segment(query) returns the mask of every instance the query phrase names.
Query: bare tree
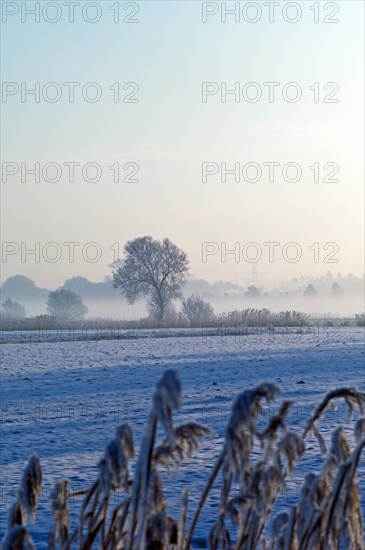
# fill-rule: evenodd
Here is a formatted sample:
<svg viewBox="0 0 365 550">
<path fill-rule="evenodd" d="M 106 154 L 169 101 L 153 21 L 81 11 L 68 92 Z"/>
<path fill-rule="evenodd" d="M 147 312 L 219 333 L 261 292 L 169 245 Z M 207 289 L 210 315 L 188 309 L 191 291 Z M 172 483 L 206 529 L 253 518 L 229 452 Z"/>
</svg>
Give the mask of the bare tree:
<svg viewBox="0 0 365 550">
<path fill-rule="evenodd" d="M 166 309 L 173 300 L 181 296 L 181 289 L 186 280 L 186 275 L 189 268 L 187 255 L 167 238 L 160 241 L 156 240 L 149 236 L 144 236 L 127 242 L 124 248 L 125 259 L 114 262 L 113 267 L 113 279 L 115 288 L 120 287 L 129 304 L 133 304 L 141 297 L 148 297 L 148 306 L 150 314 L 160 322 L 164 320 Z"/>
<path fill-rule="evenodd" d="M 197 294 L 192 294 L 183 300 L 182 305 L 182 312 L 185 318 L 189 321 L 191 326 L 194 327 L 201 325 L 202 323 L 211 321 L 214 317 L 214 312 L 213 308 L 209 302 L 205 301 L 202 297 Z"/>
</svg>

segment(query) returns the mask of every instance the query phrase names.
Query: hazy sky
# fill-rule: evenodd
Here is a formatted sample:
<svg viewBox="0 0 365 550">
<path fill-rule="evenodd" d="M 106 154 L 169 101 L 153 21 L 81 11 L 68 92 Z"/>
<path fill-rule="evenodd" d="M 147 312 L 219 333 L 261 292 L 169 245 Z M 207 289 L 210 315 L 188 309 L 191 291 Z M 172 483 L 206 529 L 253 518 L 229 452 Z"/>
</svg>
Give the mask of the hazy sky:
<svg viewBox="0 0 365 550">
<path fill-rule="evenodd" d="M 35 2 L 3 2 L 11 12 L 14 4 L 20 11 L 2 22 L 2 79 L 8 91 L 20 91 L 3 97 L 2 162 L 18 164 L 19 172 L 4 179 L 4 173 L 16 165 L 3 165 L 2 194 L 2 239 L 8 252 L 19 246 L 19 252 L 2 260 L 2 279 L 20 273 L 51 289 L 77 273 L 97 282 L 109 273 L 117 241 L 121 249 L 128 239 L 148 234 L 160 239 L 167 236 L 189 254 L 192 274 L 210 280 L 224 279 L 242 283 L 253 267 L 242 255 L 237 263 L 233 254 L 221 262 L 222 242 L 231 249 L 237 246 L 250 256 L 246 243 L 256 242 L 263 254 L 257 266 L 267 280 L 285 279 L 303 274 L 319 275 L 327 271 L 363 273 L 363 91 L 364 4 L 360 1 L 338 1 L 325 10 L 319 1 L 319 23 L 314 23 L 313 2 L 299 2 L 302 13 L 297 23 L 284 21 L 296 13 L 282 1 L 270 24 L 267 6 L 262 2 L 252 3 L 262 9 L 261 19 L 254 24 L 228 15 L 225 23 L 220 22 L 224 3 L 211 1 L 209 9 L 219 9 L 203 23 L 201 1 L 119 2 L 121 18 L 136 18 L 138 23 L 113 22 L 115 2 L 96 2 L 101 19 L 93 24 L 83 20 L 81 8 L 90 3 L 80 1 L 71 24 L 66 2 L 58 2 L 58 13 L 52 5 L 44 17 L 61 19 L 53 24 L 20 12 L 22 7 L 34 8 Z M 255 170 L 262 170 L 261 180 L 255 182 L 227 175 L 227 182 L 221 181 L 221 162 L 229 168 L 257 163 L 246 169 L 247 179 L 255 179 Z M 83 181 L 81 168 L 88 163 L 97 163 L 103 169 L 99 182 Z M 282 171 L 284 164 L 296 162 L 303 172 L 300 181 L 285 181 Z M 62 173 L 58 182 L 45 181 L 41 170 L 48 163 L 59 163 Z M 283 261 L 282 251 L 292 257 L 296 250 L 284 246 L 295 241 L 303 253 L 297 264 Z M 27 173 L 21 182 L 21 162 L 29 168 L 40 162 L 40 183 Z M 137 89 L 138 103 L 113 102 L 119 81 L 120 100 Z M 323 245 L 334 242 L 338 244 L 337 263 L 323 263 L 324 256 L 336 250 L 332 245 L 324 252 Z M 30 255 L 21 258 L 21 241 L 29 249 L 40 243 L 40 259 Z M 202 183 L 202 164 L 206 162 L 220 171 Z M 40 87 L 40 102 L 28 94 L 22 103 L 21 90 L 34 88 L 37 81 Z M 223 81 L 228 89 L 239 86 L 240 96 L 227 95 L 226 102 L 220 101 Z M 202 242 L 216 242 L 209 250 L 219 251 L 202 262 Z M 208 88 L 217 92 L 202 102 L 202 82 L 217 83 Z M 81 93 L 92 99 L 96 90 L 89 82 L 96 82 L 103 96 L 95 103 L 86 101 Z M 280 163 L 273 182 L 268 181 L 269 162 Z M 273 263 L 269 263 L 269 248 L 263 242 L 278 242 Z M 69 103 L 67 82 L 76 82 L 74 103 Z M 339 182 L 324 182 L 336 163 Z M 138 166 L 137 182 L 121 181 Z M 102 255 L 99 261 L 91 262 L 96 249 L 89 242 L 98 243 Z M 269 102 L 269 86 L 262 83 L 276 82 L 273 102 Z M 75 182 L 69 182 L 69 162 L 75 162 Z M 303 96 L 295 103 L 283 99 L 283 92 L 290 100 L 299 89 Z M 57 242 L 60 261 L 52 263 L 56 248 L 45 244 Z M 115 164 L 120 163 L 120 182 L 113 181 Z M 308 247 L 319 242 L 319 262 L 314 261 L 315 250 Z M 70 242 L 81 244 L 74 247 L 74 262 L 70 262 Z M 94 18 L 96 8 L 92 6 L 85 11 L 87 17 Z M 244 13 L 249 20 L 255 17 L 254 6 Z M 339 19 L 339 23 L 322 23 L 325 17 Z M 256 103 L 249 102 L 259 90 L 262 96 Z M 45 177 L 55 178 L 55 169 L 51 167 Z M 51 102 L 57 90 L 62 92 L 59 101 Z M 87 173 L 89 180 L 95 176 L 92 166 Z M 324 103 L 323 98 L 340 100 L 336 103 Z M 313 180 L 318 166 L 320 182 Z M 289 167 L 287 180 L 295 178 Z M 137 3 L 140 11 L 130 17 Z M 292 81 L 296 86 L 284 87 Z"/>
</svg>

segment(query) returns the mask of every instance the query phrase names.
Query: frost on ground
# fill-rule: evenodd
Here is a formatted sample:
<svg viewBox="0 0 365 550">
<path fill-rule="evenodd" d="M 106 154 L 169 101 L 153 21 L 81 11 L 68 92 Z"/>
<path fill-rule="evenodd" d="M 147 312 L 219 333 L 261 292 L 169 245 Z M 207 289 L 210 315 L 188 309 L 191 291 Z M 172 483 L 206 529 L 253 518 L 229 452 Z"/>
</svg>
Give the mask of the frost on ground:
<svg viewBox="0 0 365 550">
<path fill-rule="evenodd" d="M 342 327 L 331 333 L 278 335 L 273 338 L 269 335 L 149 338 L 126 340 L 59 342 L 50 343 L 10 344 L 1 346 L 3 360 L 1 396 L 2 404 L 2 423 L 1 538 L 5 530 L 6 512 L 16 497 L 23 468 L 29 455 L 34 452 L 40 457 L 44 472 L 44 486 L 39 505 L 36 528 L 29 527 L 37 548 L 46 548 L 51 518 L 49 497 L 55 481 L 65 478 L 70 480 L 72 492 L 90 485 L 97 475 L 97 465 L 118 424 L 131 422 L 138 444 L 149 409 L 153 388 L 162 371 L 169 367 L 179 371 L 183 386 L 182 408 L 176 414 L 176 422 L 194 421 L 205 423 L 215 434 L 203 440 L 199 452 L 195 454 L 192 462 L 184 462 L 179 472 L 173 472 L 170 481 L 164 485 L 172 516 L 180 507 L 183 488 L 189 487 L 190 512 L 194 510 L 214 461 L 221 448 L 231 405 L 237 393 L 262 381 L 272 381 L 282 389 L 282 397 L 296 401 L 288 417 L 288 427 L 300 430 L 315 406 L 328 390 L 340 386 L 354 386 L 364 390 L 364 329 Z M 310 438 L 307 444 L 308 451 L 291 476 L 278 501 L 277 510 L 296 502 L 305 472 L 319 470 L 321 461 L 317 440 Z M 206 505 L 197 528 L 194 546 L 206 546 L 206 537 L 216 516 L 220 488 L 218 482 Z M 326 436 L 338 424 L 346 421 L 345 407 L 341 406 L 336 410 L 328 410 L 320 423 L 321 433 Z M 265 409 L 263 421 L 276 411 L 274 405 Z M 75 497 L 70 508 L 78 509 L 79 501 Z M 361 485 L 364 490 L 365 475 L 360 471 Z"/>
</svg>

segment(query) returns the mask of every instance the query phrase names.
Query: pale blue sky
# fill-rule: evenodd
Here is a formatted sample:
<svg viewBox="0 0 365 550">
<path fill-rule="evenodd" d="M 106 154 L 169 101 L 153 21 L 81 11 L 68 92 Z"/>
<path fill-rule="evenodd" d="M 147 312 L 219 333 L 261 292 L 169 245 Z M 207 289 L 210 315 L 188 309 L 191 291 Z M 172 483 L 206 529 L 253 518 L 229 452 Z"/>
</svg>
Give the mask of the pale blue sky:
<svg viewBox="0 0 365 550">
<path fill-rule="evenodd" d="M 23 22 L 15 15 L 2 25 L 2 80 L 28 84 L 73 81 L 84 83 L 96 81 L 103 87 L 103 99 L 94 105 L 84 102 L 77 91 L 74 105 L 63 98 L 57 103 L 21 103 L 18 94 L 2 104 L 3 122 L 2 160 L 16 162 L 98 162 L 104 169 L 102 180 L 94 184 L 81 181 L 49 183 L 20 182 L 17 176 L 2 184 L 2 241 L 27 242 L 30 248 L 35 242 L 98 242 L 103 248 L 103 258 L 96 264 L 85 262 L 79 253 L 74 264 L 69 264 L 66 251 L 58 264 L 20 260 L 20 254 L 2 264 L 3 278 L 19 273 L 33 277 L 40 285 L 55 286 L 76 273 L 97 281 L 110 272 L 108 266 L 114 254 L 107 248 L 118 240 L 122 246 L 128 239 L 150 233 L 157 238 L 168 236 L 189 254 L 193 274 L 211 280 L 224 279 L 238 281 L 252 268 L 248 263 L 221 262 L 218 256 L 203 264 L 201 260 L 202 241 L 235 242 L 296 241 L 306 251 L 298 264 L 260 262 L 259 268 L 272 280 L 305 274 L 319 275 L 330 269 L 344 273 L 363 271 L 363 76 L 364 4 L 360 1 L 339 2 L 338 24 L 313 24 L 312 2 L 300 2 L 304 14 L 297 24 L 288 24 L 279 16 L 271 25 L 265 16 L 257 24 L 227 22 L 223 25 L 217 15 L 205 24 L 201 22 L 201 2 L 139 2 L 139 24 L 113 24 L 109 1 L 102 2 L 103 18 L 94 25 L 82 21 L 76 10 L 76 23 L 69 24 L 65 15 L 58 24 Z M 301 182 L 222 183 L 216 179 L 201 183 L 201 163 L 206 162 L 298 162 L 304 170 Z M 203 81 L 227 82 L 227 87 L 236 82 L 298 82 L 303 90 L 303 99 L 294 105 L 280 99 L 271 104 L 264 98 L 256 104 L 219 101 L 218 94 L 202 104 L 201 85 Z M 336 242 L 340 245 L 339 265 L 314 264 L 308 247 L 314 242 Z M 140 87 L 138 104 L 114 103 L 108 87 L 115 82 L 137 82 Z M 332 161 L 340 165 L 339 184 L 313 183 L 308 166 Z M 139 183 L 113 183 L 109 167 L 114 161 L 139 163 Z M 333 81 L 339 84 L 339 104 L 314 103 L 309 85 Z"/>
</svg>

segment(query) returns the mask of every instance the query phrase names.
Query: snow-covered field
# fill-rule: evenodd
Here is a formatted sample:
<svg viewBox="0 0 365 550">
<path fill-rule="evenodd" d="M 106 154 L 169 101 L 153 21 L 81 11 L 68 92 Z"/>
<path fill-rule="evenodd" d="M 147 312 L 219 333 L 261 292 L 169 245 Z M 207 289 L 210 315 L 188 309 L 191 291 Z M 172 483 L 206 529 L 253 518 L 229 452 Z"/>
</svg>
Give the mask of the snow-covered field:
<svg viewBox="0 0 365 550">
<path fill-rule="evenodd" d="M 275 335 L 267 333 L 236 336 L 153 337 L 116 340 L 15 343 L 0 346 L 2 356 L 1 417 L 2 470 L 1 489 L 1 535 L 5 530 L 7 508 L 15 499 L 23 467 L 29 455 L 34 451 L 41 458 L 45 481 L 38 511 L 38 521 L 29 528 L 38 548 L 47 548 L 47 534 L 51 521 L 49 494 L 55 480 L 66 477 L 70 480 L 72 491 L 82 489 L 95 478 L 97 463 L 118 424 L 128 421 L 133 425 L 135 438 L 138 444 L 148 411 L 154 385 L 165 367 L 179 370 L 183 386 L 183 404 L 176 416 L 176 422 L 192 420 L 205 423 L 215 434 L 205 440 L 191 463 L 185 462 L 165 486 L 173 517 L 180 504 L 182 489 L 188 485 L 190 493 L 190 511 L 194 510 L 208 474 L 222 445 L 225 426 L 232 401 L 237 393 L 264 380 L 275 382 L 282 390 L 282 397 L 295 400 L 288 422 L 293 429 L 299 430 L 315 405 L 328 390 L 340 386 L 356 386 L 364 390 L 364 329 L 336 327 L 336 330 L 322 329 L 306 334 Z M 310 437 L 307 442 L 308 451 L 289 480 L 287 490 L 281 494 L 278 506 L 284 507 L 296 501 L 303 476 L 309 469 L 318 469 L 321 461 L 316 441 Z M 196 533 L 194 547 L 204 547 L 207 534 L 217 510 L 220 489 L 218 484 L 208 499 Z M 319 426 L 325 437 L 339 423 L 348 421 L 342 404 L 338 409 L 327 411 Z M 274 407 L 266 409 L 264 421 L 272 414 Z M 79 500 L 74 500 L 71 507 L 77 508 Z M 364 488 L 364 473 L 360 482 Z"/>
</svg>

